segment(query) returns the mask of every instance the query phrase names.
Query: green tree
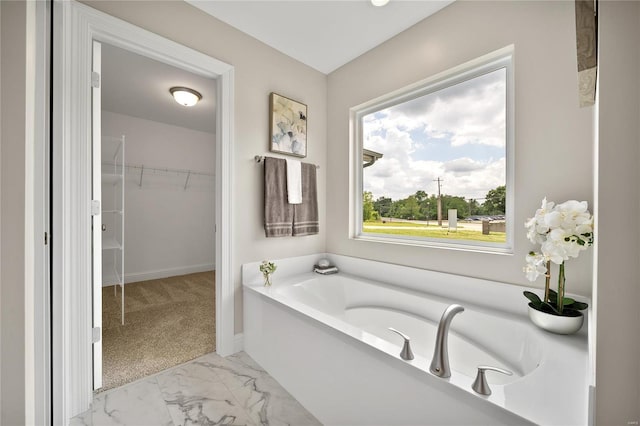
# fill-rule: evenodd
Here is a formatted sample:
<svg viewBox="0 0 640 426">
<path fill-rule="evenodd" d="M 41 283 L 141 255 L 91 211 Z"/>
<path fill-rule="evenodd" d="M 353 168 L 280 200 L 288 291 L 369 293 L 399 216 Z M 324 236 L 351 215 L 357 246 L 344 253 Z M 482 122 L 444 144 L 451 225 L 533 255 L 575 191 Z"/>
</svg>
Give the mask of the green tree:
<svg viewBox="0 0 640 426">
<path fill-rule="evenodd" d="M 442 196 L 443 212 L 443 216 L 448 218 L 448 209 L 457 209 L 457 218 L 465 218 L 468 214 L 468 204 L 464 197 L 456 196 L 444 195 Z"/>
<path fill-rule="evenodd" d="M 378 215 L 374 208 L 373 199 L 373 194 L 368 191 L 363 191 L 363 221 L 369 221 L 377 219 Z"/>
<path fill-rule="evenodd" d="M 414 195 L 402 200 L 400 200 L 396 203 L 399 203 L 397 211 L 398 217 L 403 219 L 414 220 L 418 219 L 420 215 L 420 206 Z"/>
<path fill-rule="evenodd" d="M 421 213 L 420 205 L 418 201 L 415 196 L 410 196 L 407 200 L 405 207 L 409 216 L 409 219 L 415 220 L 420 219 Z"/>
<path fill-rule="evenodd" d="M 419 203 L 421 203 L 428 199 L 428 196 L 426 192 L 422 190 L 418 190 L 415 194 L 414 196 L 416 200 Z"/>
<path fill-rule="evenodd" d="M 404 218 L 404 214 L 405 210 L 404 206 L 405 204 L 405 199 L 400 199 L 402 200 L 397 200 L 393 202 L 390 213 L 391 217 L 396 218 Z"/>
<path fill-rule="evenodd" d="M 475 215 L 479 215 L 483 214 L 482 207 L 478 202 L 477 200 L 473 199 L 469 199 L 468 202 L 469 208 L 468 213 L 470 216 Z"/>
<path fill-rule="evenodd" d="M 485 214 L 491 215 L 500 214 L 505 214 L 506 187 L 503 185 L 489 191 L 486 196 L 485 200 L 484 205 Z"/>
<path fill-rule="evenodd" d="M 426 220 L 437 219 L 437 195 L 432 195 L 423 202 L 423 212 Z"/>
<path fill-rule="evenodd" d="M 378 212 L 381 217 L 391 217 L 390 213 L 392 208 L 393 200 L 388 197 L 381 196 L 377 200 L 373 202 L 373 208 Z"/>
<path fill-rule="evenodd" d="M 428 219 L 429 211 L 429 199 L 428 195 L 425 191 L 419 190 L 414 195 L 415 198 L 419 205 L 419 211 L 418 215 L 415 219 L 423 220 Z"/>
</svg>

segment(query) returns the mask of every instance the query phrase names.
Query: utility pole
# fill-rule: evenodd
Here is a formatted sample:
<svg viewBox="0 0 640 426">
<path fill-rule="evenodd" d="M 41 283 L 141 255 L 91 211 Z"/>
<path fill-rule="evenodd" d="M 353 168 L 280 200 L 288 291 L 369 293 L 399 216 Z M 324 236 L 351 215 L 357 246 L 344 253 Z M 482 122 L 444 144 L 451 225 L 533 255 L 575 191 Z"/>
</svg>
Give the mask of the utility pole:
<svg viewBox="0 0 640 426">
<path fill-rule="evenodd" d="M 441 182 L 443 182 L 439 176 L 435 181 L 438 185 L 437 209 L 437 214 L 438 226 L 442 227 L 442 210 L 441 189 Z"/>
</svg>

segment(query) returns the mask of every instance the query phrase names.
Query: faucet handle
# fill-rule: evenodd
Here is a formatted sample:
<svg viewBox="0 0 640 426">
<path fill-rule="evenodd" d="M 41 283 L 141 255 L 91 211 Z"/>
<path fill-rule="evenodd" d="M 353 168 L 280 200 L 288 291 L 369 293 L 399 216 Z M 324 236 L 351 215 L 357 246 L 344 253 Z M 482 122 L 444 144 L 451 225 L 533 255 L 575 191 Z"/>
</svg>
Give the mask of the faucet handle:
<svg viewBox="0 0 640 426">
<path fill-rule="evenodd" d="M 481 365 L 477 367 L 478 371 L 475 380 L 472 385 L 472 389 L 479 394 L 487 396 L 491 394 L 491 390 L 485 376 L 485 371 L 494 371 L 510 376 L 514 374 L 511 371 L 497 367 Z"/>
<path fill-rule="evenodd" d="M 414 355 L 411 349 L 410 344 L 410 337 L 403 333 L 391 327 L 387 328 L 392 332 L 396 333 L 401 336 L 404 340 L 404 344 L 400 354 L 400 357 L 404 360 L 412 360 L 414 359 Z"/>
</svg>

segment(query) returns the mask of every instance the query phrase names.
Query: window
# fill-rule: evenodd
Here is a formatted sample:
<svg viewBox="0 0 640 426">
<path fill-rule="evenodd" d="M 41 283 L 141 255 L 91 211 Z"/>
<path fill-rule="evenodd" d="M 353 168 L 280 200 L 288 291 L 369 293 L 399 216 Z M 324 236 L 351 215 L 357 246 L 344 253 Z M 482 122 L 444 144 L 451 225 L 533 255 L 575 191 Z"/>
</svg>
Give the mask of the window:
<svg viewBox="0 0 640 426">
<path fill-rule="evenodd" d="M 355 156 L 353 163 L 355 189 L 352 212 L 352 237 L 392 242 L 454 247 L 467 246 L 501 252 L 510 251 L 512 244 L 512 152 L 513 134 L 512 48 L 507 48 L 351 110 L 355 125 L 352 140 Z"/>
</svg>

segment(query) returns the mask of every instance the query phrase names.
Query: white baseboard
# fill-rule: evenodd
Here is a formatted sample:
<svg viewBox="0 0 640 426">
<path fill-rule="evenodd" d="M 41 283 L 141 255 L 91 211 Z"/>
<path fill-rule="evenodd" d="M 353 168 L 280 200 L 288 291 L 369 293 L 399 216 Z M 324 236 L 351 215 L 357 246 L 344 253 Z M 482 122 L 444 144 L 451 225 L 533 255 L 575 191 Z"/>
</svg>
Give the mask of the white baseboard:
<svg viewBox="0 0 640 426">
<path fill-rule="evenodd" d="M 215 265 L 212 263 L 210 264 L 204 264 L 181 267 L 170 268 L 166 269 L 152 271 L 132 273 L 125 274 L 125 283 L 129 283 L 164 278 L 195 273 L 210 271 L 215 269 Z"/>
<path fill-rule="evenodd" d="M 234 353 L 241 352 L 244 348 L 244 338 L 243 333 L 239 333 L 234 335 Z"/>
</svg>

